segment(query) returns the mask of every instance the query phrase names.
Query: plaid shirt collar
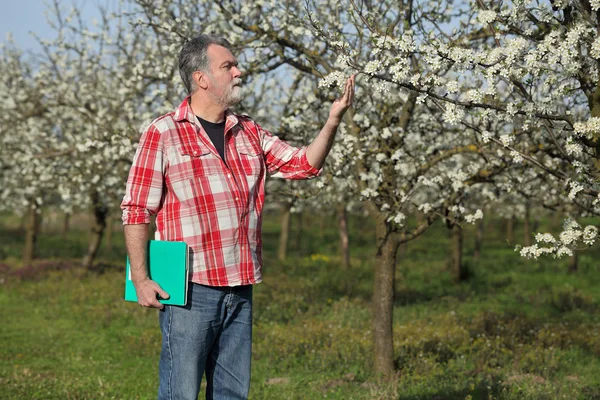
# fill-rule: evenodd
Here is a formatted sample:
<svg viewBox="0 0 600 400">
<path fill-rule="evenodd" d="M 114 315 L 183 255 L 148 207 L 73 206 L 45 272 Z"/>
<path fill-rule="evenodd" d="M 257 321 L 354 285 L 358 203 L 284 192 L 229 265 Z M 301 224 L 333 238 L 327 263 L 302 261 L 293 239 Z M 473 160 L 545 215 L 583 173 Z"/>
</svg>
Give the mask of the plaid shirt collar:
<svg viewBox="0 0 600 400">
<path fill-rule="evenodd" d="M 191 108 L 190 103 L 191 96 L 187 96 L 175 111 L 174 118 L 176 122 L 180 122 L 187 121 L 195 125 L 199 126 L 199 123 L 196 117 Z M 225 118 L 226 122 L 225 127 L 225 132 L 229 131 L 232 128 L 239 123 L 238 117 L 230 110 L 228 108 L 225 112 Z"/>
</svg>

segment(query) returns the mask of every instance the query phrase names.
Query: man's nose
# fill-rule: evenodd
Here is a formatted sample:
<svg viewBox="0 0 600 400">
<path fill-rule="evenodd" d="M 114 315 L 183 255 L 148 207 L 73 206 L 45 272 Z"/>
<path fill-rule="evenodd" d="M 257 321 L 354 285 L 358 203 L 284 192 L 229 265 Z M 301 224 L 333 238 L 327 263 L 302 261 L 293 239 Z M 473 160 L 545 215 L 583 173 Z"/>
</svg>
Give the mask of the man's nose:
<svg viewBox="0 0 600 400">
<path fill-rule="evenodd" d="M 237 78 L 241 76 L 243 74 L 237 66 L 234 66 L 232 70 L 234 78 Z"/>
</svg>

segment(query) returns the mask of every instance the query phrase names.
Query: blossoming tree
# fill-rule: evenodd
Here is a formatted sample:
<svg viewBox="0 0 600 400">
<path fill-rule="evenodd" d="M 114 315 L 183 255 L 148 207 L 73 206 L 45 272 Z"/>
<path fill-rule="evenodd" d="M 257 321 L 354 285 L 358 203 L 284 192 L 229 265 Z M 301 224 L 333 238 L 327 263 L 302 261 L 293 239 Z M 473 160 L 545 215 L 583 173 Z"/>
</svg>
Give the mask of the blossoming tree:
<svg viewBox="0 0 600 400">
<path fill-rule="evenodd" d="M 468 205 L 469 193 L 508 168 L 505 157 L 481 145 L 471 132 L 458 127 L 460 116 L 428 103 L 419 95 L 379 78 L 373 65 L 364 69 L 360 61 L 392 51 L 383 41 L 371 41 L 358 11 L 344 9 L 335 2 L 320 2 L 307 19 L 302 5 L 295 2 L 260 1 L 251 3 L 230 1 L 201 2 L 191 11 L 179 7 L 174 3 L 164 2 L 160 11 L 141 1 L 149 26 L 184 37 L 190 25 L 195 26 L 199 14 L 203 16 L 204 31 L 223 34 L 245 50 L 241 53 L 254 73 L 270 74 L 271 79 L 279 78 L 273 71 L 282 67 L 291 80 L 315 90 L 317 81 L 326 76 L 312 101 L 308 98 L 289 115 L 283 116 L 286 127 L 294 132 L 313 132 L 326 111 L 320 105 L 331 100 L 333 93 L 326 87 L 341 82 L 352 71 L 360 70 L 365 74 L 359 81 L 355 107 L 348 112 L 346 122 L 339 130 L 337 143 L 332 151 L 327 168 L 331 170 L 331 178 L 325 185 L 335 185 L 363 199 L 371 215 L 377 222 L 377 241 L 375 271 L 373 332 L 376 370 L 389 376 L 393 370 L 392 316 L 397 248 L 401 243 L 416 238 L 440 217 L 458 224 L 482 217 L 475 207 Z M 397 10 L 395 3 L 386 3 L 390 12 L 380 23 L 389 22 L 391 31 L 398 30 L 393 46 L 412 51 L 416 45 L 414 34 L 408 32 L 413 17 Z M 407 224 L 405 216 L 418 210 L 426 215 L 418 226 Z M 330 32 L 344 32 L 348 26 L 350 37 L 342 39 L 331 36 Z"/>
</svg>

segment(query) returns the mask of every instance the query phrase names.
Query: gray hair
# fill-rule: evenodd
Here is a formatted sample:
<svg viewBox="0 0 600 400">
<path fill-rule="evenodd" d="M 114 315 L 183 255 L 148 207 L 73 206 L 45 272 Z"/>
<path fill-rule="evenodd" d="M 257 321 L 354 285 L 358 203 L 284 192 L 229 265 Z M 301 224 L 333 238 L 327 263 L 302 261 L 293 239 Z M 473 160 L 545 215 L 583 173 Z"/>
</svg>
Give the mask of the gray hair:
<svg viewBox="0 0 600 400">
<path fill-rule="evenodd" d="M 183 46 L 179 54 L 179 72 L 188 94 L 192 94 L 196 89 L 192 76 L 195 71 L 209 72 L 210 65 L 210 61 L 207 55 L 207 49 L 212 44 L 219 45 L 231 50 L 231 44 L 224 38 L 205 34 L 201 34 L 189 40 Z"/>
</svg>

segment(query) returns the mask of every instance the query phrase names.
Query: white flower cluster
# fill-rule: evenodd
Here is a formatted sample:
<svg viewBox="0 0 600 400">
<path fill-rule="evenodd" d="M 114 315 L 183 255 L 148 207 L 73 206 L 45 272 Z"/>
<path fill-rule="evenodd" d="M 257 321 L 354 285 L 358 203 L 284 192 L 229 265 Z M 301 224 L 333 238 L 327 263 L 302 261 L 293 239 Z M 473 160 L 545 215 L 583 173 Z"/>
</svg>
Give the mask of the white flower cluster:
<svg viewBox="0 0 600 400">
<path fill-rule="evenodd" d="M 466 211 L 465 207 L 460 205 L 453 205 L 449 207 L 449 210 L 457 215 L 462 214 Z"/>
<path fill-rule="evenodd" d="M 459 91 L 459 87 L 458 82 L 454 80 L 451 80 L 446 83 L 446 88 L 449 93 L 458 93 Z"/>
<path fill-rule="evenodd" d="M 367 189 L 362 190 L 360 194 L 363 198 L 368 199 L 373 198 L 378 196 L 379 194 L 377 191 L 370 188 L 365 188 Z"/>
<path fill-rule="evenodd" d="M 488 143 L 493 136 L 493 133 L 492 133 L 488 131 L 483 131 L 482 134 L 482 139 L 484 143 Z"/>
<path fill-rule="evenodd" d="M 583 150 L 583 148 L 581 144 L 575 141 L 573 137 L 568 137 L 566 141 L 565 148 L 567 154 L 577 156 L 582 154 Z"/>
<path fill-rule="evenodd" d="M 404 58 L 399 60 L 393 64 L 389 67 L 389 71 L 392 76 L 393 81 L 398 83 L 403 82 L 408 78 L 410 71 L 411 73 L 410 63 L 408 58 Z M 418 79 L 418 75 L 417 76 Z"/>
<path fill-rule="evenodd" d="M 380 60 L 372 60 L 367 63 L 364 68 L 364 71 L 366 74 L 373 75 L 378 72 L 380 72 L 383 66 Z"/>
<path fill-rule="evenodd" d="M 480 103 L 482 102 L 484 97 L 484 93 L 483 93 L 479 88 L 475 89 L 468 90 L 466 94 L 465 93 L 466 100 L 472 103 Z"/>
<path fill-rule="evenodd" d="M 451 185 L 454 192 L 457 192 L 466 185 L 463 183 L 468 179 L 469 175 L 465 172 L 461 170 L 457 170 L 459 171 L 450 172 L 449 171 L 448 176 L 451 180 Z"/>
<path fill-rule="evenodd" d="M 592 44 L 590 53 L 592 57 L 597 58 L 595 59 L 600 59 L 600 36 L 598 36 L 594 41 Z M 600 4 L 600 0 L 598 1 Z"/>
<path fill-rule="evenodd" d="M 335 86 L 341 89 L 344 85 L 348 76 L 344 72 L 340 71 L 333 71 L 322 79 L 319 84 L 319 87 L 328 87 Z"/>
<path fill-rule="evenodd" d="M 572 256 L 577 245 L 581 243 L 585 245 L 590 246 L 594 244 L 598 238 L 598 228 L 592 225 L 588 225 L 584 229 L 575 221 L 571 219 L 567 219 L 563 226 L 563 230 L 559 235 L 558 239 L 548 233 L 540 233 L 536 234 L 535 239 L 537 243 L 531 246 L 521 248 L 520 246 L 515 247 L 515 251 L 519 251 L 521 256 L 528 258 L 532 258 L 536 259 L 542 255 L 551 255 L 555 258 L 559 258 L 565 256 Z M 549 245 L 546 247 L 540 247 L 539 244 Z"/>
<path fill-rule="evenodd" d="M 483 219 L 483 218 L 484 215 L 481 209 L 477 209 L 475 213 L 473 214 L 469 214 L 464 217 L 466 222 L 469 223 L 474 224 L 476 220 Z"/>
<path fill-rule="evenodd" d="M 510 145 L 514 140 L 514 136 L 510 134 L 500 135 L 500 140 L 505 147 Z"/>
<path fill-rule="evenodd" d="M 432 207 L 430 203 L 424 203 L 418 206 L 418 210 L 422 211 L 425 214 L 429 213 L 431 211 Z"/>
<path fill-rule="evenodd" d="M 406 218 L 406 215 L 401 212 L 398 212 L 395 216 L 391 216 L 388 218 L 388 222 L 392 221 L 396 224 L 402 226 L 403 223 Z"/>
<path fill-rule="evenodd" d="M 495 20 L 497 16 L 496 12 L 492 10 L 481 10 L 478 15 L 478 20 L 480 24 L 484 25 L 484 26 L 489 24 Z"/>
<path fill-rule="evenodd" d="M 515 150 L 513 150 L 510 152 L 510 156 L 513 158 L 513 162 L 517 164 L 521 164 L 523 161 L 524 160 L 522 154 Z"/>
<path fill-rule="evenodd" d="M 596 117 L 591 117 L 590 119 L 584 122 L 578 122 L 574 124 L 574 130 L 576 134 L 587 137 L 588 139 L 592 139 L 600 134 L 600 118 Z"/>
<path fill-rule="evenodd" d="M 446 122 L 452 125 L 458 124 L 463 118 L 465 114 L 465 110 L 461 107 L 455 105 L 451 103 L 446 103 L 445 111 L 442 118 Z"/>
<path fill-rule="evenodd" d="M 569 199 L 573 201 L 579 192 L 581 192 L 585 188 L 578 182 L 573 181 L 569 183 L 570 189 L 568 196 Z"/>
</svg>

